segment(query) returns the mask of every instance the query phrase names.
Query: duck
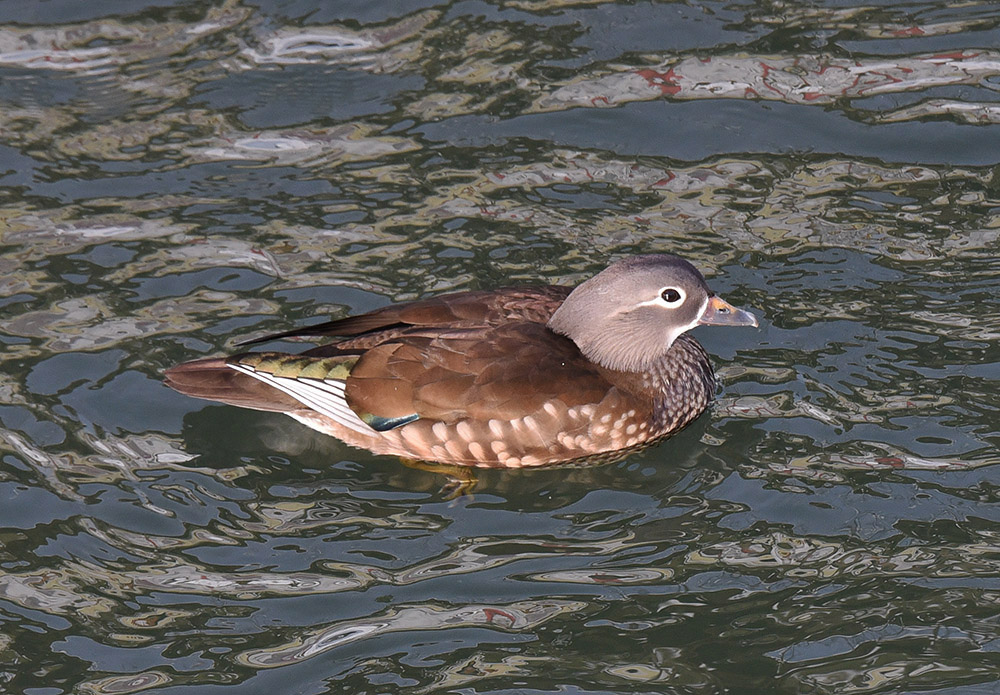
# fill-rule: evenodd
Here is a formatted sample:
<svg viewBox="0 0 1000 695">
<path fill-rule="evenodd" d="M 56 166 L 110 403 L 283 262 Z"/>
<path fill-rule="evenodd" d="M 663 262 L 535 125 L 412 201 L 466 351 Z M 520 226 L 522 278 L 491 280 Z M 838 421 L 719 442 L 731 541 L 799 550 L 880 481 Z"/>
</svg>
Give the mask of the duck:
<svg viewBox="0 0 1000 695">
<path fill-rule="evenodd" d="M 251 409 L 283 413 L 315 430 L 372 453 L 451 467 L 522 468 L 612 461 L 662 440 L 686 428 L 706 410 L 718 388 L 708 354 L 688 331 L 698 326 L 758 326 L 756 316 L 715 296 L 696 267 L 676 255 L 650 254 L 622 258 L 576 287 L 555 285 L 458 292 L 384 307 L 374 311 L 245 341 L 242 346 L 289 338 L 334 339 L 300 353 L 253 351 L 186 362 L 165 370 L 165 384 L 185 395 Z"/>
</svg>

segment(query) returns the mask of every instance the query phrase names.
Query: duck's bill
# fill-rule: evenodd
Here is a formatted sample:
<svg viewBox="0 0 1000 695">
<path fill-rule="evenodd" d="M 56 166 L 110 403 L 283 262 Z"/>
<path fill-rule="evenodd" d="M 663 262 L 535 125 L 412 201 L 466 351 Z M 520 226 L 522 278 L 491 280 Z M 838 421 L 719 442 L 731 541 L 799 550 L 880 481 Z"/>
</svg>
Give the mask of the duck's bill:
<svg viewBox="0 0 1000 695">
<path fill-rule="evenodd" d="M 733 306 L 716 296 L 711 296 L 705 309 L 698 320 L 698 324 L 704 325 L 741 326 L 758 326 L 757 318 L 751 313 Z"/>
</svg>

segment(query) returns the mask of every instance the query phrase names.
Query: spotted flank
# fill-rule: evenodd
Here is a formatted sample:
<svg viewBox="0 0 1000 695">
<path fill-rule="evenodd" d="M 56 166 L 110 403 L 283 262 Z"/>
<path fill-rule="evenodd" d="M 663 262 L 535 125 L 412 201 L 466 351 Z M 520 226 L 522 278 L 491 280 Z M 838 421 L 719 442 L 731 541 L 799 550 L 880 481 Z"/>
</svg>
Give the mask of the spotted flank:
<svg viewBox="0 0 1000 695">
<path fill-rule="evenodd" d="M 357 360 L 357 356 L 318 358 L 269 352 L 247 354 L 231 359 L 227 363 L 231 368 L 255 378 L 277 389 L 299 401 L 305 406 L 360 434 L 370 434 L 375 427 L 362 420 L 347 403 L 345 396 L 346 379 Z"/>
</svg>

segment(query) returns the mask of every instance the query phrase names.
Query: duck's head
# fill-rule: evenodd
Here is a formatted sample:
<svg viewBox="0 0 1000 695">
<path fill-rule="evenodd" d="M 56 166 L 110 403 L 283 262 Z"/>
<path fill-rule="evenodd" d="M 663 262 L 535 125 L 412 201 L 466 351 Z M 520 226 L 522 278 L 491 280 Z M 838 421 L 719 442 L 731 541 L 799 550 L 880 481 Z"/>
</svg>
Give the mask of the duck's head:
<svg viewBox="0 0 1000 695">
<path fill-rule="evenodd" d="M 699 271 L 687 261 L 672 255 L 641 255 L 620 260 L 574 289 L 548 322 L 550 329 L 571 339 L 588 359 L 608 369 L 635 372 L 645 371 L 665 355 L 679 335 L 699 325 L 758 326 L 754 314 L 734 307 L 712 293 Z"/>
</svg>

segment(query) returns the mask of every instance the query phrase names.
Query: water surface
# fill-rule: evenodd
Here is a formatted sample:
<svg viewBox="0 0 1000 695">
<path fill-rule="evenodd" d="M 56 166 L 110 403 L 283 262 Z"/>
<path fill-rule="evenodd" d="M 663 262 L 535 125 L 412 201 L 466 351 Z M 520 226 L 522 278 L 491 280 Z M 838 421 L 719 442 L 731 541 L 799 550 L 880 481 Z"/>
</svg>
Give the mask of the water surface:
<svg viewBox="0 0 1000 695">
<path fill-rule="evenodd" d="M 15 2 L 0 7 L 0 360 L 0 688 L 13 693 L 460 693 L 568 692 L 985 693 L 1000 690 L 1000 482 L 997 466 L 1000 359 L 1000 200 L 996 181 L 1000 103 L 1000 14 L 990 2 L 905 4 L 534 1 L 426 3 L 184 3 L 134 3 Z M 238 340 L 439 292 L 536 282 L 577 283 L 624 254 L 679 252 L 703 270 L 718 293 L 762 316 L 760 330 L 698 329 L 724 383 L 715 407 L 679 436 L 616 464 L 589 468 L 480 472 L 472 494 L 455 498 L 448 478 L 346 447 L 282 417 L 188 399 L 161 385 L 161 370 L 177 362 L 232 351 Z"/>
</svg>

